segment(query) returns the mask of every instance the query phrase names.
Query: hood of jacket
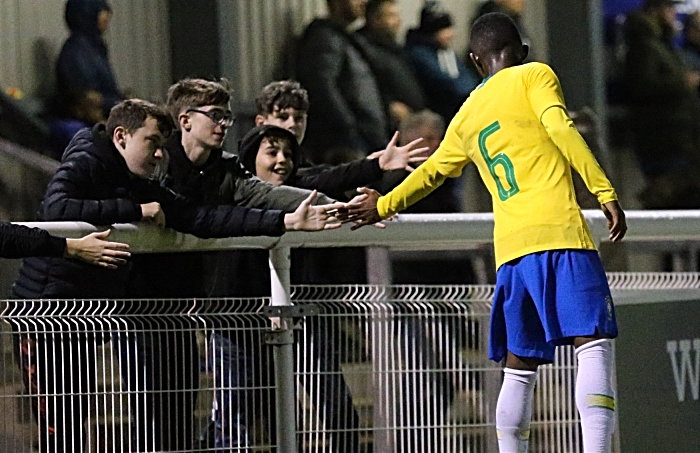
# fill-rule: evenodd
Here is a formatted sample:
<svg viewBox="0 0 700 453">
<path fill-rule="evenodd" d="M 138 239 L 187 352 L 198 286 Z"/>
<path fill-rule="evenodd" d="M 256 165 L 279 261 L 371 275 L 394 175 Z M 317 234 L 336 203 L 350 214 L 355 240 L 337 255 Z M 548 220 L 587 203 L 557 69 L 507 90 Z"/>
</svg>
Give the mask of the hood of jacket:
<svg viewBox="0 0 700 453">
<path fill-rule="evenodd" d="M 98 16 L 100 12 L 106 10 L 111 12 L 111 8 L 106 0 L 70 0 L 66 3 L 65 14 L 65 20 L 68 27 L 72 33 L 81 33 L 94 38 L 101 38 L 101 34 L 98 28 Z"/>
</svg>

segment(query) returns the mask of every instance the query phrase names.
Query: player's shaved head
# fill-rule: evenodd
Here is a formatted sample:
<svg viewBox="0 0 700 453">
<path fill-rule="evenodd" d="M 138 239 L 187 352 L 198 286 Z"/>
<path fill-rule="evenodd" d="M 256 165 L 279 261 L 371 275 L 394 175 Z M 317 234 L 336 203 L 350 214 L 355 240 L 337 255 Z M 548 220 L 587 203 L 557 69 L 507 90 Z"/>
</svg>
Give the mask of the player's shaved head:
<svg viewBox="0 0 700 453">
<path fill-rule="evenodd" d="M 516 25 L 510 17 L 501 13 L 490 13 L 482 16 L 476 20 L 472 27 L 470 35 L 470 47 L 473 54 L 482 59 L 493 55 L 497 55 L 506 49 L 511 49 L 517 53 L 523 46 L 522 40 Z"/>
</svg>

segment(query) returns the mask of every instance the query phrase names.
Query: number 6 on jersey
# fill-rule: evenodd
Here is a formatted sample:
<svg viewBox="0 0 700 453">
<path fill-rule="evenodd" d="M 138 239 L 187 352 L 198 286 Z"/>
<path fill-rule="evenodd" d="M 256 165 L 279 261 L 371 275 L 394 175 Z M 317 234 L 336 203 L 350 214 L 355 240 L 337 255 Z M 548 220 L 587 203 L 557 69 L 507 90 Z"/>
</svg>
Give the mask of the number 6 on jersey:
<svg viewBox="0 0 700 453">
<path fill-rule="evenodd" d="M 486 141 L 489 136 L 500 130 L 500 123 L 496 121 L 482 130 L 479 134 L 479 149 L 483 157 L 496 184 L 498 190 L 498 194 L 501 201 L 505 201 L 519 192 L 519 188 L 516 182 L 514 168 L 512 163 L 508 156 L 503 153 L 498 154 L 492 158 L 489 155 L 486 145 Z M 505 188 L 496 172 L 496 167 L 501 164 L 505 172 L 505 178 L 509 189 Z"/>
</svg>

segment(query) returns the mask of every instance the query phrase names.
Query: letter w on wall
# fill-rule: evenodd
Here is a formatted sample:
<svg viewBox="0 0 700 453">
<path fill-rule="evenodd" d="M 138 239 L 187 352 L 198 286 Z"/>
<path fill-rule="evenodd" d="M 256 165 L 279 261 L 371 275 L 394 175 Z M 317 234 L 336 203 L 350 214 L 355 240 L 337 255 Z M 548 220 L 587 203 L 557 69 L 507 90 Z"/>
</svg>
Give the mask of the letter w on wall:
<svg viewBox="0 0 700 453">
<path fill-rule="evenodd" d="M 667 341 L 667 351 L 670 357 L 676 388 L 679 403 L 684 402 L 686 393 L 686 382 L 689 383 L 693 400 L 698 400 L 700 396 L 700 337 L 692 340 Z M 680 352 L 680 365 L 678 359 L 678 352 Z"/>
</svg>

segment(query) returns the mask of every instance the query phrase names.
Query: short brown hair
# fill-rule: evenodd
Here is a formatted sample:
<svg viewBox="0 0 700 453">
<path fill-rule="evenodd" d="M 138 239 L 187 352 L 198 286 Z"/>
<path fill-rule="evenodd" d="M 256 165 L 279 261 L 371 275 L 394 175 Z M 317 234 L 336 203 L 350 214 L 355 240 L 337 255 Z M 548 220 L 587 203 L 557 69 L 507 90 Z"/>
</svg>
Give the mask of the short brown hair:
<svg viewBox="0 0 700 453">
<path fill-rule="evenodd" d="M 179 115 L 185 110 L 210 105 L 225 105 L 231 100 L 231 91 L 229 83 L 227 79 L 223 78 L 217 81 L 195 78 L 187 78 L 179 81 L 171 86 L 168 91 L 167 103 L 166 103 L 171 115 L 176 123 Z"/>
<path fill-rule="evenodd" d="M 257 114 L 265 116 L 273 113 L 275 107 L 281 110 L 291 107 L 306 112 L 309 108 L 308 91 L 301 87 L 299 82 L 291 80 L 284 80 L 282 81 L 274 81 L 265 86 L 255 100 L 257 110 Z"/>
<path fill-rule="evenodd" d="M 124 127 L 127 131 L 132 132 L 142 127 L 148 117 L 152 117 L 157 120 L 158 128 L 163 135 L 167 137 L 171 134 L 174 127 L 172 119 L 164 107 L 139 99 L 128 99 L 120 102 L 112 108 L 106 123 L 107 134 L 112 137 L 117 127 Z"/>
</svg>

